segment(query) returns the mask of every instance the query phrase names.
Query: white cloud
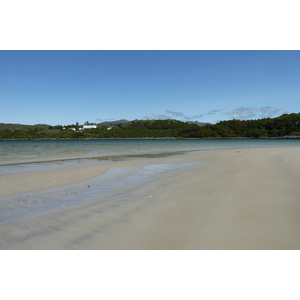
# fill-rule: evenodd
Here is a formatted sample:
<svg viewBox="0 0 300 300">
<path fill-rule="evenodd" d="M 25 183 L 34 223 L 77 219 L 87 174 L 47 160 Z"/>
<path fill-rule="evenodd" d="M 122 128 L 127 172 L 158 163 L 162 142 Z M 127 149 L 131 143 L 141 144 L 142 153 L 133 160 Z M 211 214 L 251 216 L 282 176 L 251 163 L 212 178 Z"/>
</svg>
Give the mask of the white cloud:
<svg viewBox="0 0 300 300">
<path fill-rule="evenodd" d="M 180 116 L 184 116 L 182 112 L 175 112 L 168 110 L 166 110 L 166 113 L 171 115 L 178 116 L 176 117 Z"/>
<path fill-rule="evenodd" d="M 184 115 L 182 112 L 175 112 L 168 110 L 166 110 L 166 113 L 173 116 L 178 117 L 183 117 L 185 119 L 189 120 L 202 118 L 203 116 L 203 114 L 199 115 L 195 115 L 191 117 L 189 116 Z"/>
<path fill-rule="evenodd" d="M 165 115 L 155 114 L 150 114 L 146 116 L 145 115 L 144 119 L 169 119 L 170 117 Z"/>
<path fill-rule="evenodd" d="M 268 107 L 256 108 L 243 108 L 245 107 L 238 108 L 228 112 L 224 113 L 234 119 L 239 119 L 243 120 L 253 118 L 265 118 L 272 117 L 277 114 L 280 110 L 270 106 L 266 106 Z"/>
<path fill-rule="evenodd" d="M 264 118 L 272 117 L 273 116 L 277 114 L 280 110 L 269 106 L 267 107 L 262 108 L 262 113 L 261 117 Z"/>
<path fill-rule="evenodd" d="M 185 115 L 181 112 L 176 112 L 168 110 L 166 110 L 166 114 L 168 115 L 160 114 L 150 114 L 144 117 L 144 119 L 165 119 L 178 118 L 182 118 L 187 120 L 198 119 L 203 117 L 203 114 L 199 115 L 192 116 L 190 117 Z"/>
<path fill-rule="evenodd" d="M 224 109 L 219 110 L 215 109 L 216 110 L 211 110 L 205 115 L 213 115 L 217 113 L 218 112 L 222 111 Z"/>
</svg>

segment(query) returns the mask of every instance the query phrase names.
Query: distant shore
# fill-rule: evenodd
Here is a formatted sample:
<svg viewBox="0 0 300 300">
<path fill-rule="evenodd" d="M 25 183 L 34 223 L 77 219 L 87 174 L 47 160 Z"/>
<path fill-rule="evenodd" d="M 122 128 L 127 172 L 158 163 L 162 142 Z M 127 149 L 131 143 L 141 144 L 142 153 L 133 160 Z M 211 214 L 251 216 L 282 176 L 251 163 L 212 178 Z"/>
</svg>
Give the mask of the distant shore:
<svg viewBox="0 0 300 300">
<path fill-rule="evenodd" d="M 258 138 L 250 137 L 216 137 L 194 138 L 188 138 L 166 137 L 147 137 L 125 138 L 44 138 L 38 139 L 26 138 L 4 139 L 0 139 L 0 141 L 46 141 L 73 140 L 71 141 L 82 140 L 231 140 L 250 139 L 254 140 L 273 139 L 300 139 L 300 134 L 295 136 L 271 137 L 262 137 Z"/>
</svg>

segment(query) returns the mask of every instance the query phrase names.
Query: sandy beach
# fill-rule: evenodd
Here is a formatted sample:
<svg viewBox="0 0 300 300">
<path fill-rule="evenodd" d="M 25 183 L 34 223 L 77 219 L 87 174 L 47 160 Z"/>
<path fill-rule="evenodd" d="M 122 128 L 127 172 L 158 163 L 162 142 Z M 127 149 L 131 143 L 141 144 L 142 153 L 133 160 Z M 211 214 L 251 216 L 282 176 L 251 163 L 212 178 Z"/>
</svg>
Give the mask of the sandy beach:
<svg viewBox="0 0 300 300">
<path fill-rule="evenodd" d="M 207 250 L 220 249 L 270 249 L 300 249 L 300 147 L 279 147 L 277 148 L 258 148 L 213 150 L 168 157 L 161 157 L 119 161 L 21 173 L 1 175 L 0 205 L 2 216 L 6 216 L 4 200 L 13 197 L 14 201 L 29 192 L 34 193 L 44 191 L 51 195 L 51 191 L 60 188 L 58 193 L 63 193 L 64 189 L 82 184 L 75 196 L 85 198 L 70 205 L 34 211 L 34 203 L 20 201 L 23 206 L 33 207 L 29 214 L 5 220 L 0 220 L 0 249 L 175 249 Z M 129 179 L 142 168 L 147 168 L 149 175 L 139 180 Z M 109 180 L 124 183 L 109 190 Z M 102 178 L 115 170 L 117 175 L 104 182 Z M 10 212 L 19 207 L 11 205 Z M 106 187 L 106 193 L 100 193 Z M 97 186 L 96 180 L 100 180 Z"/>
</svg>

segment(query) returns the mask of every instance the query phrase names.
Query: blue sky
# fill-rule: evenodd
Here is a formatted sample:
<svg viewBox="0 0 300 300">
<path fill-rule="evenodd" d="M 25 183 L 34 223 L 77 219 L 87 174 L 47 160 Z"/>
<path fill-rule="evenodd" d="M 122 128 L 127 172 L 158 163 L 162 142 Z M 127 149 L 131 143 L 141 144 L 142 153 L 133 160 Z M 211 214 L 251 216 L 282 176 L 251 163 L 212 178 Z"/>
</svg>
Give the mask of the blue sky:
<svg viewBox="0 0 300 300">
<path fill-rule="evenodd" d="M 215 123 L 221 120 L 238 119 L 256 119 L 266 117 L 275 117 L 285 113 L 300 113 L 300 51 L 199 51 L 0 51 L 0 123 L 10 123 L 33 124 L 44 123 L 52 125 L 65 125 L 78 123 L 125 119 L 159 119 L 170 118 L 186 121 L 195 121 Z"/>
</svg>

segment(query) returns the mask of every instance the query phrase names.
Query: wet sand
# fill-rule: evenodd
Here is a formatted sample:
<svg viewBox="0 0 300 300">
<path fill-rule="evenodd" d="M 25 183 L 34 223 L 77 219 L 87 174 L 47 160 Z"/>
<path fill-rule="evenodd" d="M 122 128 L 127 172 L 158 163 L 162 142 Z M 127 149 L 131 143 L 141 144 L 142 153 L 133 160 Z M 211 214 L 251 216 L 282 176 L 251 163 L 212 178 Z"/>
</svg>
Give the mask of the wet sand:
<svg viewBox="0 0 300 300">
<path fill-rule="evenodd" d="M 179 156 L 111 162 L 91 165 L 80 165 L 66 168 L 1 175 L 0 202 L 10 196 L 21 197 L 25 193 L 45 190 L 49 193 L 59 186 L 62 190 L 86 184 L 85 189 L 78 189 L 76 196 L 82 197 L 82 201 L 50 210 L 31 211 L 31 213 L 4 221 L 0 219 L 0 249 L 210 249 L 300 249 L 300 184 L 300 147 L 279 147 L 277 148 L 258 148 L 215 150 Z M 102 179 L 109 170 L 124 170 L 117 177 L 123 184 L 101 194 L 101 188 L 105 188 Z M 139 170 L 150 165 L 159 168 L 175 164 L 184 167 L 162 170 L 140 180 L 128 180 Z M 93 178 L 99 179 L 98 186 L 87 186 Z M 115 179 L 111 179 L 106 185 L 112 184 Z M 0 209 L 5 216 L 3 203 Z M 25 206 L 35 205 L 23 202 Z M 95 188 L 99 188 L 98 196 Z M 87 192 L 93 188 L 92 193 Z"/>
</svg>

